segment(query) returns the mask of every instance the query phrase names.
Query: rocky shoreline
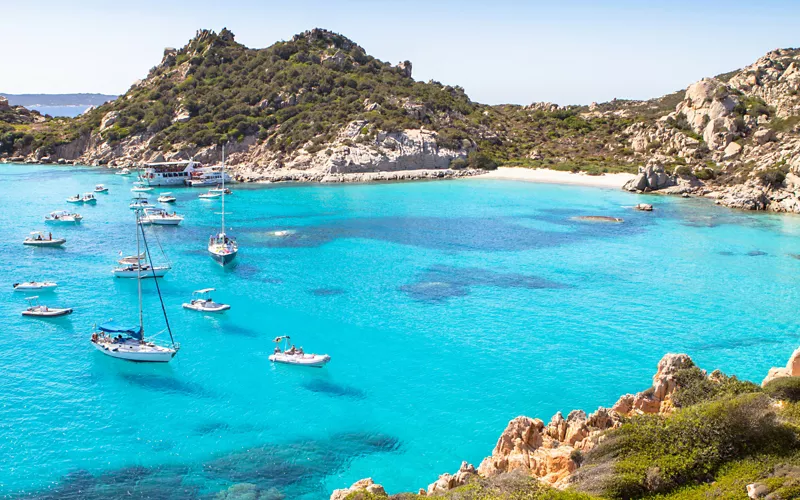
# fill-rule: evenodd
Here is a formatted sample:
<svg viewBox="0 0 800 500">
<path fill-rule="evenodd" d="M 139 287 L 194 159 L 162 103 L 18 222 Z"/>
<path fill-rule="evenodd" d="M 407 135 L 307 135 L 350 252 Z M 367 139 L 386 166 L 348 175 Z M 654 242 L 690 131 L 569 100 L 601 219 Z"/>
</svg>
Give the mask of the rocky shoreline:
<svg viewBox="0 0 800 500">
<path fill-rule="evenodd" d="M 625 394 L 610 408 L 601 407 L 589 415 L 582 410 L 573 410 L 565 417 L 558 411 L 546 425 L 542 419 L 519 416 L 511 420 L 503 431 L 490 455 L 483 459 L 478 467 L 464 461 L 454 474 L 444 473 L 435 481 L 416 493 L 420 496 L 434 496 L 468 484 L 473 480 L 491 478 L 510 473 L 522 474 L 553 488 L 564 489 L 574 484 L 582 463 L 582 457 L 604 440 L 607 431 L 619 428 L 627 419 L 642 415 L 670 415 L 675 409 L 673 396 L 679 388 L 678 372 L 696 366 L 687 354 L 666 354 L 659 362 L 650 389 L 634 394 Z M 346 488 L 335 490 L 329 499 L 361 498 L 356 493 L 368 493 L 378 498 L 387 496 L 383 487 L 367 477 Z M 786 367 L 772 368 L 761 386 L 779 378 L 800 376 L 800 347 L 791 356 Z M 712 383 L 722 383 L 725 377 L 720 371 L 702 375 Z"/>
</svg>

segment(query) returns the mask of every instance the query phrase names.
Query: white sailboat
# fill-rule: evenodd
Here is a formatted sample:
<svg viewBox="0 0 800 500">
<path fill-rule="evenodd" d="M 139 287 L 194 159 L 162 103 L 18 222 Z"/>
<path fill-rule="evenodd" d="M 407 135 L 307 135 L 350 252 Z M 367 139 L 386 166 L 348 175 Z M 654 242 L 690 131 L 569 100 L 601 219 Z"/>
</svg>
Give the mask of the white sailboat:
<svg viewBox="0 0 800 500">
<path fill-rule="evenodd" d="M 137 279 L 139 323 L 135 326 L 128 326 L 119 324 L 112 321 L 99 325 L 92 334 L 91 339 L 92 345 L 102 353 L 111 357 L 132 361 L 147 362 L 169 362 L 177 353 L 180 348 L 179 344 L 175 343 L 172 334 L 157 279 L 155 281 L 156 287 L 164 316 L 167 331 L 170 337 L 171 345 L 167 346 L 159 345 L 148 339 L 144 335 L 142 295 L 141 279 Z M 143 226 L 139 222 L 138 210 L 136 216 L 137 238 L 137 256 L 142 254 L 149 259 L 149 252 Z M 141 230 L 141 240 L 144 244 L 144 252 L 141 252 L 140 239 Z M 138 273 L 142 273 L 141 265 L 137 263 Z"/>
<path fill-rule="evenodd" d="M 234 238 L 228 235 L 225 231 L 225 188 L 224 184 L 225 174 L 225 152 L 223 145 L 222 154 L 222 180 L 220 196 L 221 196 L 221 230 L 218 234 L 210 236 L 208 246 L 208 250 L 212 258 L 221 265 L 224 266 L 234 261 L 238 252 L 238 244 Z"/>
</svg>

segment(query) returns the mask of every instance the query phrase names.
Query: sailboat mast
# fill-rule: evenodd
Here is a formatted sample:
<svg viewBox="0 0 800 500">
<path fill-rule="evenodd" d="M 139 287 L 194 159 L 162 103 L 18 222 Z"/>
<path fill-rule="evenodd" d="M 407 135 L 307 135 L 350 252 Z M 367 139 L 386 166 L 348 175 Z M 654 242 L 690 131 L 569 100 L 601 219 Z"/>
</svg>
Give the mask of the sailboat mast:
<svg viewBox="0 0 800 500">
<path fill-rule="evenodd" d="M 136 221 L 136 241 L 137 245 L 136 256 L 138 297 L 139 317 L 139 323 L 143 338 L 143 310 L 142 295 L 141 272 L 142 261 L 141 257 L 139 233 L 140 223 L 140 209 L 137 208 L 134 212 Z"/>
<path fill-rule="evenodd" d="M 223 144 L 222 149 L 222 201 L 221 205 L 222 207 L 222 213 L 221 222 L 222 228 L 221 233 L 224 234 L 225 232 L 225 147 Z"/>
</svg>

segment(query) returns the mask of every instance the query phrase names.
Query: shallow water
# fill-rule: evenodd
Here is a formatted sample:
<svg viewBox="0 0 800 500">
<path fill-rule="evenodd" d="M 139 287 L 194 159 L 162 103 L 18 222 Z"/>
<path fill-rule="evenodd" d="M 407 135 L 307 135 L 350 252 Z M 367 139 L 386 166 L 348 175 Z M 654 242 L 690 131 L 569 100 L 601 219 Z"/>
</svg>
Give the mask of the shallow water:
<svg viewBox="0 0 800 500">
<path fill-rule="evenodd" d="M 363 477 L 373 477 L 391 492 L 417 490 L 466 460 L 477 463 L 488 454 L 508 420 L 520 414 L 549 418 L 555 411 L 611 405 L 621 393 L 646 389 L 660 357 L 667 352 L 688 352 L 701 366 L 760 381 L 769 367 L 783 364 L 797 344 L 796 276 L 800 269 L 800 218 L 736 212 L 699 200 L 633 195 L 614 190 L 482 180 L 373 185 L 237 186 L 227 201 L 228 221 L 241 246 L 239 266 L 223 271 L 205 254 L 205 240 L 218 224 L 219 203 L 197 200 L 197 190 L 173 189 L 186 220 L 183 226 L 147 229 L 155 260 L 162 260 L 159 242 L 174 270 L 160 283 L 180 352 L 168 366 L 148 366 L 105 358 L 87 342 L 94 323 L 109 319 L 136 321 L 136 282 L 113 279 L 110 272 L 119 253 L 135 253 L 129 180 L 90 168 L 4 165 L 0 169 L 4 195 L 0 200 L 1 250 L 6 263 L 0 267 L 0 313 L 5 319 L 0 337 L 0 494 L 90 498 L 127 494 L 152 498 L 194 498 L 210 496 L 237 483 L 250 483 L 267 497 L 320 498 Z M 41 219 L 51 210 L 71 208 L 64 200 L 101 182 L 111 187 L 96 205 L 77 208 L 86 218 L 80 226 L 52 228 L 69 240 L 64 250 L 22 247 L 27 231 L 46 228 Z M 59 290 L 41 296 L 42 303 L 75 307 L 73 316 L 47 322 L 19 316 L 26 303 L 10 284 L 35 279 L 57 279 Z M 334 360 L 321 371 L 270 365 L 271 339 L 288 333 L 308 351 L 328 352 Z M 205 315 L 180 308 L 194 289 L 216 287 L 215 298 L 233 305 L 225 315 Z M 154 335 L 164 328 L 153 283 L 145 282 L 146 330 Z M 622 225 L 572 219 L 585 214 L 624 217 Z M 654 213 L 635 212 L 628 207 L 640 202 L 655 203 Z"/>
</svg>

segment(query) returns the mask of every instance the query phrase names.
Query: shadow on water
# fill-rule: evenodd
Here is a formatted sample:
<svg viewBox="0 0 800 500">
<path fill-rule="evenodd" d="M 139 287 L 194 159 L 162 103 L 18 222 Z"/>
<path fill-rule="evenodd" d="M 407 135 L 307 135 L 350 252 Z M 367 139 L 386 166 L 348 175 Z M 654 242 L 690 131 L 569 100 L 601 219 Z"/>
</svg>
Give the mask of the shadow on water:
<svg viewBox="0 0 800 500">
<path fill-rule="evenodd" d="M 726 256 L 745 256 L 754 257 L 770 255 L 768 253 L 758 250 L 754 250 L 741 254 L 731 251 L 719 251 L 717 255 Z"/>
<path fill-rule="evenodd" d="M 293 498 L 306 494 L 324 495 L 325 491 L 324 479 L 340 470 L 356 458 L 376 453 L 397 452 L 400 446 L 396 438 L 381 433 L 353 432 L 336 434 L 324 439 L 300 439 L 284 443 L 272 443 L 218 455 L 206 461 L 149 467 L 132 466 L 96 473 L 80 470 L 67 474 L 56 484 L 46 489 L 23 492 L 8 497 L 17 499 L 28 498 L 51 500 L 90 500 L 111 498 L 178 499 L 214 498 L 213 492 L 201 491 L 201 485 L 207 482 L 230 484 L 221 494 L 222 499 L 232 494 L 247 494 L 244 498 Z M 249 483 L 247 487 L 237 483 Z"/>
<path fill-rule="evenodd" d="M 210 393 L 198 385 L 181 381 L 171 376 L 151 374 L 144 376 L 132 373 L 124 373 L 119 375 L 125 382 L 147 390 L 153 390 L 170 394 L 211 397 Z"/>
<path fill-rule="evenodd" d="M 573 217 L 587 214 L 577 211 L 567 211 L 565 215 L 546 213 L 541 215 L 521 217 L 556 223 L 571 227 L 573 231 L 561 232 L 547 231 L 513 223 L 514 218 L 479 218 L 459 217 L 449 218 L 427 217 L 394 217 L 346 219 L 327 222 L 319 225 L 275 228 L 266 232 L 262 229 L 252 230 L 249 238 L 255 247 L 280 248 L 302 248 L 317 247 L 342 238 L 356 238 L 377 240 L 431 249 L 455 251 L 515 251 L 551 247 L 573 243 L 592 238 L 614 237 L 638 233 L 643 229 L 643 222 L 635 218 L 620 224 L 591 224 L 569 219 L 566 215 Z"/>
<path fill-rule="evenodd" d="M 500 273 L 480 268 L 461 268 L 450 266 L 438 265 L 430 268 L 420 275 L 418 280 L 414 283 L 402 286 L 398 289 L 415 300 L 431 303 L 439 303 L 454 297 L 467 296 L 470 292 L 470 288 L 474 286 L 489 286 L 501 288 L 550 289 L 561 289 L 569 286 L 540 277 L 511 273 Z"/>
<path fill-rule="evenodd" d="M 346 291 L 342 289 L 336 288 L 318 288 L 316 289 L 309 290 L 309 293 L 315 296 L 320 297 L 333 296 L 342 295 L 346 293 Z"/>
<path fill-rule="evenodd" d="M 356 399 L 364 399 L 367 395 L 362 391 L 354 387 L 340 384 L 327 380 L 319 378 L 313 378 L 313 379 L 303 382 L 302 387 L 312 392 L 318 393 L 334 397 L 340 397 Z"/>
</svg>

